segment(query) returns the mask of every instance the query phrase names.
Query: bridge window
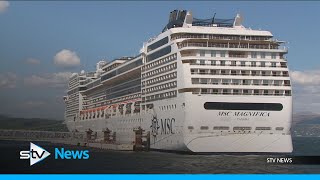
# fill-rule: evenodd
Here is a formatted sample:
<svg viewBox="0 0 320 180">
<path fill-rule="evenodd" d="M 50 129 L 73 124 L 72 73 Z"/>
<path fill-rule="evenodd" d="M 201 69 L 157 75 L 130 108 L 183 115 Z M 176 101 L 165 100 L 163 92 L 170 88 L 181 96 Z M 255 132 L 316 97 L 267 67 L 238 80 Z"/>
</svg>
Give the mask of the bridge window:
<svg viewBox="0 0 320 180">
<path fill-rule="evenodd" d="M 149 62 L 165 55 L 169 54 L 171 51 L 171 46 L 167 46 L 167 47 L 161 49 L 147 56 L 147 62 Z"/>
<path fill-rule="evenodd" d="M 168 43 L 168 37 L 166 37 L 154 43 L 149 46 L 148 47 L 148 52 L 158 48 L 159 47 L 160 47 Z"/>
</svg>

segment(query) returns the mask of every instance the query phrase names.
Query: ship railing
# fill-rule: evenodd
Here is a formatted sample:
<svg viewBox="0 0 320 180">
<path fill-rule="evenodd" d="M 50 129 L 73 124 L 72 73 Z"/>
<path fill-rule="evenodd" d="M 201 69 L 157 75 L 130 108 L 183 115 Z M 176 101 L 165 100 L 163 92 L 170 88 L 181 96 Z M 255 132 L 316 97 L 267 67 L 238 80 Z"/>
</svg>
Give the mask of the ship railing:
<svg viewBox="0 0 320 180">
<path fill-rule="evenodd" d="M 267 37 L 243 36 L 221 36 L 206 34 L 187 34 L 185 35 L 172 35 L 172 36 L 171 40 L 182 39 L 206 39 L 223 40 L 237 40 L 254 41 L 262 41 L 279 42 L 283 42 L 276 39 L 272 39 L 271 37 Z"/>
<path fill-rule="evenodd" d="M 287 66 L 285 65 L 280 65 L 282 66 L 276 65 L 278 66 L 273 66 L 257 65 L 251 65 L 235 64 L 237 65 L 231 64 L 209 64 L 201 63 L 191 62 L 190 65 L 194 65 L 209 66 L 225 66 L 240 67 L 268 67 L 283 68 L 287 68 Z"/>
<path fill-rule="evenodd" d="M 290 84 L 275 84 L 273 83 L 269 84 L 265 84 L 249 83 L 234 83 L 228 82 L 230 83 L 226 82 L 193 82 L 193 84 L 200 84 L 215 85 L 240 85 L 255 86 L 290 86 Z"/>
<path fill-rule="evenodd" d="M 258 96 L 256 95 L 265 96 L 290 96 L 290 94 L 280 93 L 249 93 L 233 92 L 200 92 L 202 93 L 198 92 L 193 92 L 193 94 L 202 94 L 213 95 L 211 94 L 218 95 L 254 95 Z"/>
<path fill-rule="evenodd" d="M 282 77 L 289 77 L 289 75 L 273 74 L 254 74 L 244 73 L 246 74 L 242 73 L 237 74 L 225 73 L 218 73 L 202 72 L 191 72 L 191 74 L 196 75 L 224 75 L 239 76 L 267 76 Z"/>
<path fill-rule="evenodd" d="M 286 50 L 285 46 L 284 48 L 283 46 L 282 48 L 276 45 L 265 45 L 247 44 L 226 44 L 212 43 L 206 42 L 208 43 L 197 43 L 185 42 L 183 43 L 179 43 L 178 46 L 179 49 L 186 47 L 207 47 L 224 48 L 231 48 L 248 49 L 273 49 Z"/>
<path fill-rule="evenodd" d="M 229 54 L 229 57 L 236 58 L 248 58 L 248 56 L 244 55 L 235 55 Z"/>
</svg>

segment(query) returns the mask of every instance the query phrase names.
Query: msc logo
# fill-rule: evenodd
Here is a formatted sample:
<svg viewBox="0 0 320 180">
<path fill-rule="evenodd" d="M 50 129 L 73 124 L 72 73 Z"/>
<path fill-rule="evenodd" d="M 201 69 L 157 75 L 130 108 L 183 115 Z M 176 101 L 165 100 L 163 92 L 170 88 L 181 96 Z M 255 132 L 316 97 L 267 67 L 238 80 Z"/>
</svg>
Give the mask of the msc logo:
<svg viewBox="0 0 320 180">
<path fill-rule="evenodd" d="M 41 147 L 32 143 L 30 143 L 30 151 L 20 151 L 20 159 L 30 159 L 30 166 L 31 166 L 43 160 L 49 156 L 50 154 L 50 153 Z"/>
</svg>

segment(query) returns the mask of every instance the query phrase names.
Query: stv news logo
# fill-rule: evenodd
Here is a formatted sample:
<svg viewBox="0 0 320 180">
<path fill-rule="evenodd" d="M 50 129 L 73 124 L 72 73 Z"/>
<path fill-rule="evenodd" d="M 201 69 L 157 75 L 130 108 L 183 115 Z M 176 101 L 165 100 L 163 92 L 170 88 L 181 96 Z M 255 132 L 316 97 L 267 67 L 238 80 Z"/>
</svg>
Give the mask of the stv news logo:
<svg viewBox="0 0 320 180">
<path fill-rule="evenodd" d="M 39 146 L 32 143 L 30 143 L 30 150 L 28 151 L 20 151 L 20 159 L 30 159 L 30 166 L 31 166 L 43 160 L 49 156 L 51 154 L 43 148 Z M 63 148 L 55 148 L 55 155 L 54 159 L 56 160 L 61 159 L 72 160 L 80 160 L 80 159 L 84 160 L 89 159 L 89 150 L 66 150 Z"/>
<path fill-rule="evenodd" d="M 49 156 L 50 154 L 50 153 L 41 147 L 32 143 L 30 143 L 30 151 L 20 151 L 20 159 L 30 159 L 30 166 L 31 166 L 43 160 Z"/>
</svg>

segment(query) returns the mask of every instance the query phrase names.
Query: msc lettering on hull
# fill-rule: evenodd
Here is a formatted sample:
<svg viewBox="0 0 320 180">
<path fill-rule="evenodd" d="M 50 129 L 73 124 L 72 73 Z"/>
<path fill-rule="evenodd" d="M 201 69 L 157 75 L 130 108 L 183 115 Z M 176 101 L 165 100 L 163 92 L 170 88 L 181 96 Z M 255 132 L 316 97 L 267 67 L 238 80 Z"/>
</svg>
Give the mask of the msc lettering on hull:
<svg viewBox="0 0 320 180">
<path fill-rule="evenodd" d="M 175 120 L 176 119 L 172 118 L 158 119 L 158 118 L 154 116 L 152 120 L 152 124 L 150 128 L 152 129 L 152 134 L 153 132 L 154 136 L 160 133 L 161 134 L 174 134 L 174 130 Z"/>
<path fill-rule="evenodd" d="M 259 116 L 262 117 L 268 117 L 270 116 L 270 112 L 249 112 L 251 111 L 245 112 L 240 112 L 224 111 L 220 111 L 217 116 L 233 116 L 248 117 L 246 116 L 255 117 Z"/>
<path fill-rule="evenodd" d="M 171 118 L 166 118 L 168 119 L 163 119 L 159 120 L 161 121 L 161 134 L 174 134 L 173 128 L 174 122 L 175 124 L 175 119 L 173 118 L 169 119 Z"/>
</svg>

